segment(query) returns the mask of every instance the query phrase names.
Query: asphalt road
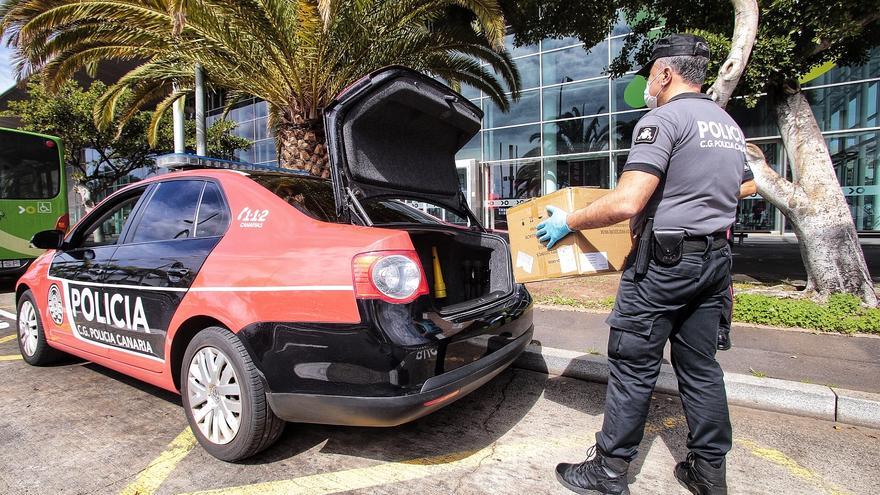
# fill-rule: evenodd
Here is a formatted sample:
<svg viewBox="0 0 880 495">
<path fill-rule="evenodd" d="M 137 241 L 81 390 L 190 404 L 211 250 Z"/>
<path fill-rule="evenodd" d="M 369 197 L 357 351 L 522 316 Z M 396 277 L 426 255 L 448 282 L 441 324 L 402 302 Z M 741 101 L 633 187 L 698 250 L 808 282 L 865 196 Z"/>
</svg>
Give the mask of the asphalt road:
<svg viewBox="0 0 880 495">
<path fill-rule="evenodd" d="M 318 494 L 341 493 L 375 494 L 568 493 L 554 480 L 553 469 L 557 462 L 580 460 L 602 422 L 604 385 L 510 369 L 476 392 L 434 414 L 410 424 L 388 429 L 338 427 L 288 424 L 281 442 L 257 457 L 236 465 L 215 460 L 198 447 L 188 432 L 178 397 L 92 364 L 71 359 L 54 367 L 32 368 L 19 359 L 12 325 L 0 330 L 0 466 L 0 494 L 170 494 L 193 493 L 240 494 Z M 880 431 L 732 407 L 736 442 L 728 460 L 731 494 L 871 494 L 880 483 Z M 684 457 L 687 431 L 678 399 L 657 394 L 654 400 L 640 455 L 631 468 L 633 494 L 686 494 L 670 475 L 676 460 Z M 0 323 L 11 323 L 0 313 Z"/>
</svg>

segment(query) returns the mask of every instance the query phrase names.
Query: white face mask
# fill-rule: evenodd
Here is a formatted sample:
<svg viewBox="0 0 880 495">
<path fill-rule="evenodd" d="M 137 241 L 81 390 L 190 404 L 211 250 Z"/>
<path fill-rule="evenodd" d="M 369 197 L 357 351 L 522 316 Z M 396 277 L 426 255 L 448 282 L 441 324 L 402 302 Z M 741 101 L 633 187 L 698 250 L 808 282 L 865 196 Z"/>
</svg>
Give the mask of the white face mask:
<svg viewBox="0 0 880 495">
<path fill-rule="evenodd" d="M 650 95 L 650 87 L 654 80 L 655 81 L 660 74 L 658 72 L 657 76 L 656 76 L 648 81 L 645 89 L 643 94 L 645 102 L 648 108 L 652 109 L 657 108 L 658 104 L 657 99 L 662 90 L 656 95 Z"/>
</svg>

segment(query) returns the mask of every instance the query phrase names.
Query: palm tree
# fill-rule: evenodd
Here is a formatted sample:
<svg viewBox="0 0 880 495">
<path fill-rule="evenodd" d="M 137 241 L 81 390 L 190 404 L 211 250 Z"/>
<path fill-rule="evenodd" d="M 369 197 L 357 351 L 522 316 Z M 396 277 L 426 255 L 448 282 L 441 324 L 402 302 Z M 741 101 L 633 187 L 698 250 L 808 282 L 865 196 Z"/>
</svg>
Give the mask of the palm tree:
<svg viewBox="0 0 880 495">
<path fill-rule="evenodd" d="M 509 103 L 495 70 L 517 94 L 520 76 L 503 45 L 504 21 L 498 0 L 0 0 L 0 38 L 14 48 L 19 79 L 41 70 L 50 88 L 59 86 L 81 69 L 94 71 L 98 63 L 109 60 L 142 62 L 108 89 L 95 108 L 96 122 L 107 126 L 118 113 L 124 121 L 146 105 L 157 104 L 149 138 L 155 140 L 155 129 L 166 110 L 194 87 L 194 64 L 201 64 L 208 76 L 210 89 L 225 91 L 228 106 L 250 95 L 267 101 L 270 110 L 269 123 L 275 131 L 281 165 L 327 176 L 327 155 L 321 110 L 346 86 L 376 69 L 393 64 L 405 65 L 450 82 L 455 88 L 463 82 L 480 89 L 505 110 Z"/>
</svg>

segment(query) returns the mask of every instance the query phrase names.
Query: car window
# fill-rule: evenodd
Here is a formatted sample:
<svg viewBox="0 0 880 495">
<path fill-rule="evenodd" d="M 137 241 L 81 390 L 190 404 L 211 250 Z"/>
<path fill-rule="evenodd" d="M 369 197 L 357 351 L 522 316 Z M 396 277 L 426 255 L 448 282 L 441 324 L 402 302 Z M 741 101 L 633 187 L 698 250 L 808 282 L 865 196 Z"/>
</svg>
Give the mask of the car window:
<svg viewBox="0 0 880 495">
<path fill-rule="evenodd" d="M 193 237 L 196 206 L 205 183 L 201 181 L 187 180 L 173 180 L 156 184 L 155 188 L 138 221 L 131 242 L 135 243 L 188 238 Z"/>
<path fill-rule="evenodd" d="M 442 222 L 439 219 L 431 215 L 417 209 L 398 200 L 378 200 L 372 199 L 361 202 L 366 213 L 374 224 L 410 223 L 427 224 L 438 224 Z"/>
<path fill-rule="evenodd" d="M 328 222 L 334 222 L 336 217 L 335 212 L 335 203 L 331 182 L 312 178 L 278 174 L 254 174 L 249 177 L 303 213 L 317 220 Z"/>
<path fill-rule="evenodd" d="M 140 193 L 127 199 L 102 216 L 88 227 L 83 233 L 81 238 L 83 239 L 82 246 L 88 248 L 114 244 L 117 242 L 132 211 L 137 202 L 143 193 L 142 189 Z"/>
<path fill-rule="evenodd" d="M 198 210 L 198 215 L 196 228 L 194 237 L 207 237 L 220 236 L 226 231 L 229 220 L 229 215 L 218 186 L 214 183 L 208 182 L 205 187 Z"/>
</svg>

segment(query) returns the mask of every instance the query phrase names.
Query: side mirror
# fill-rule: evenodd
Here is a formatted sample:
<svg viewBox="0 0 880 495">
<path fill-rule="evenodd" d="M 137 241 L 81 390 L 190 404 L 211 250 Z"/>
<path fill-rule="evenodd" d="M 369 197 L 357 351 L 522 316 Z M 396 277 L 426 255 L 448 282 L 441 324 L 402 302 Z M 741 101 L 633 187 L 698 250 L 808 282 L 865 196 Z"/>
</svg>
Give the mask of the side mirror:
<svg viewBox="0 0 880 495">
<path fill-rule="evenodd" d="M 44 249 L 58 249 L 62 246 L 64 238 L 64 233 L 59 230 L 47 230 L 36 233 L 32 238 L 31 243 L 35 248 Z"/>
</svg>

